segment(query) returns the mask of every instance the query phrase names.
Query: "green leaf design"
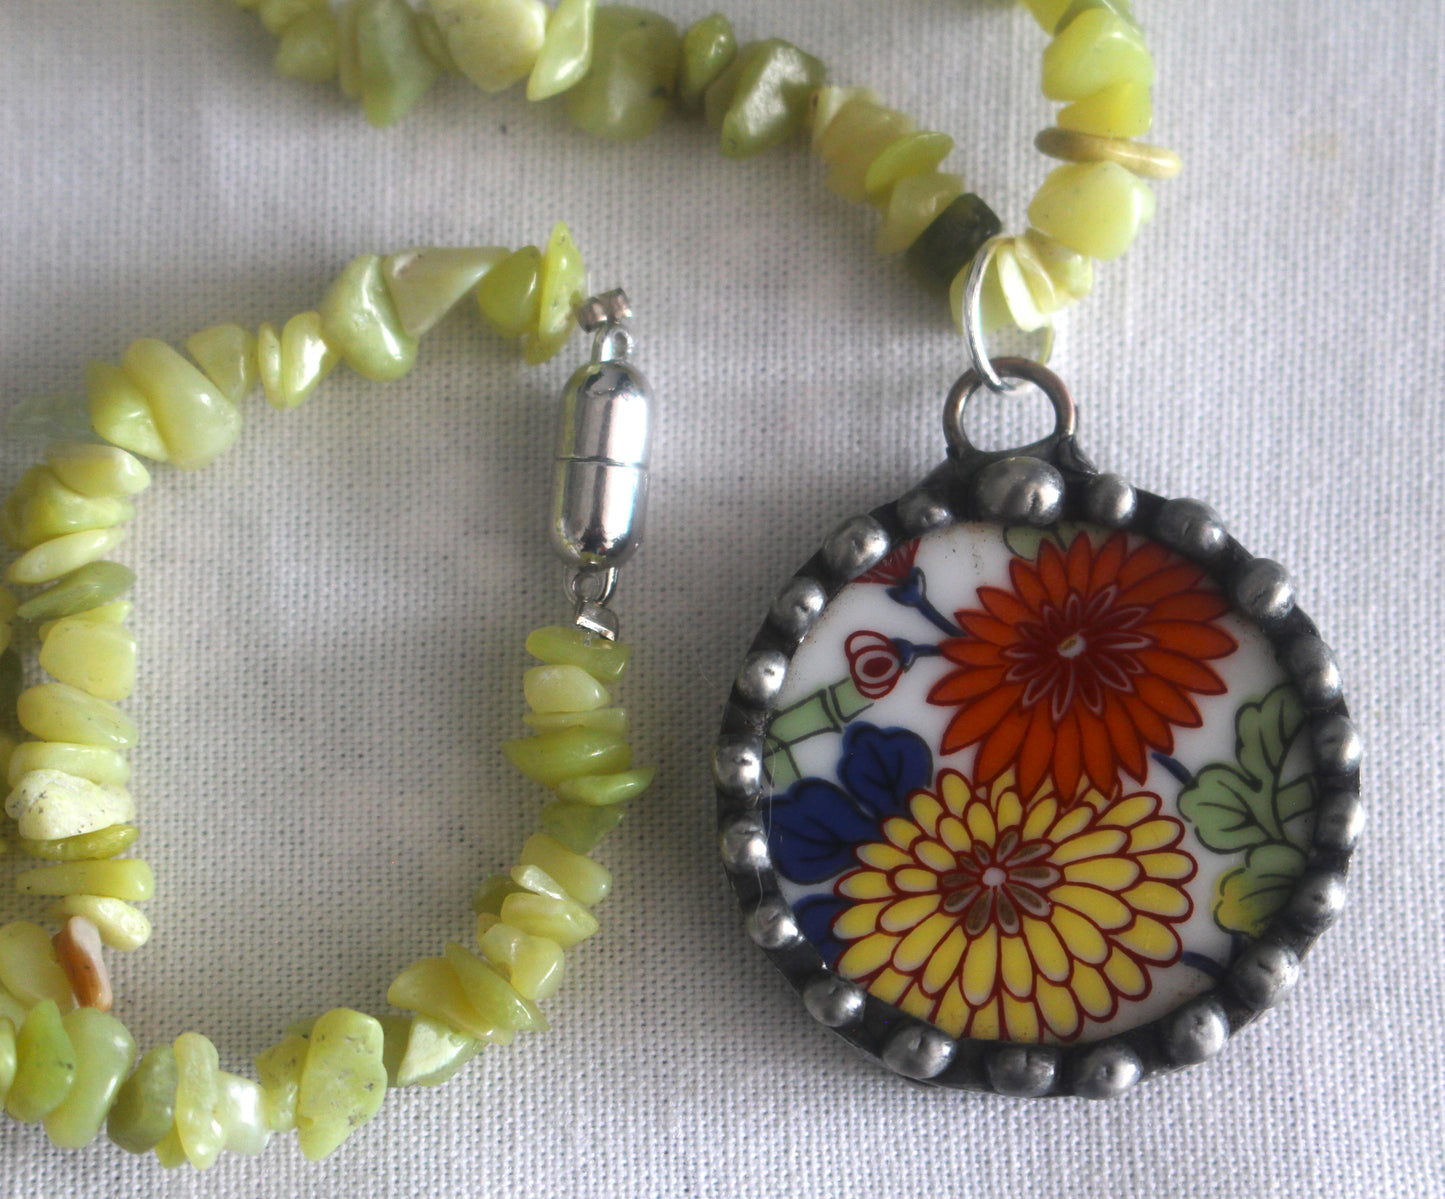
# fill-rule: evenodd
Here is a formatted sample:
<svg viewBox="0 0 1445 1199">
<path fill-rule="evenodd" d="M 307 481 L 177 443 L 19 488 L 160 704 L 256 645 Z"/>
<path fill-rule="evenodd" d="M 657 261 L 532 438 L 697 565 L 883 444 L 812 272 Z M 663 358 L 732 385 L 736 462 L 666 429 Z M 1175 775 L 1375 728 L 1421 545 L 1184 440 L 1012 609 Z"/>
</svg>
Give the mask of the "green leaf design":
<svg viewBox="0 0 1445 1199">
<path fill-rule="evenodd" d="M 1306 865 L 1306 854 L 1292 844 L 1270 843 L 1256 846 L 1249 851 L 1244 864 L 1226 873 L 1219 880 L 1213 912 L 1216 923 L 1226 931 L 1237 931 L 1254 938 L 1261 934 L 1272 916 L 1286 901 Z"/>
<path fill-rule="evenodd" d="M 1280 684 L 1259 702 L 1242 705 L 1236 716 L 1236 763 L 1215 763 L 1202 770 L 1184 790 L 1179 800 L 1182 814 L 1195 825 L 1199 839 L 1210 849 L 1219 853 L 1239 852 L 1270 844 L 1303 844 L 1303 835 L 1289 824 L 1313 806 L 1313 783 L 1307 775 L 1285 783 L 1282 775 L 1289 752 L 1304 723 L 1304 712 L 1292 685 Z"/>
<path fill-rule="evenodd" d="M 1037 559 L 1042 543 L 1046 540 L 1051 541 L 1064 550 L 1082 530 L 1082 526 L 1076 522 L 1062 522 L 1056 526 L 1047 529 L 1024 525 L 1009 526 L 1004 532 L 1005 544 L 1014 555 L 1032 561 Z"/>
</svg>

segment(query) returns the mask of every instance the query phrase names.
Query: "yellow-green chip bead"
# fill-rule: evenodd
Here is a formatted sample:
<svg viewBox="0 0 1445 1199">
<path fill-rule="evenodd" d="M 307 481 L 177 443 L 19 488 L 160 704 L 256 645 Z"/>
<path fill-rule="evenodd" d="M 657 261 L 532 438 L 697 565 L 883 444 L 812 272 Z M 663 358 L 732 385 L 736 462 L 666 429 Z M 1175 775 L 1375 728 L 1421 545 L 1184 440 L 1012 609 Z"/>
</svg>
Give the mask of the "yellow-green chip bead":
<svg viewBox="0 0 1445 1199">
<path fill-rule="evenodd" d="M 340 35 L 337 19 L 330 10 L 306 13 L 290 24 L 281 35 L 273 61 L 273 69 L 282 76 L 312 82 L 326 82 L 337 74 L 338 68 Z"/>
<path fill-rule="evenodd" d="M 44 860 L 59 861 L 78 861 L 103 860 L 115 857 L 129 849 L 139 837 L 139 830 L 134 824 L 116 824 L 95 831 L 56 839 L 31 839 L 22 837 L 17 845 L 25 855 Z"/>
<path fill-rule="evenodd" d="M 74 619 L 95 623 L 121 625 L 127 620 L 134 606 L 128 601 L 115 601 L 74 614 Z M 66 617 L 42 622 L 38 627 L 39 638 L 43 642 L 58 623 Z"/>
<path fill-rule="evenodd" d="M 585 907 L 573 900 L 529 891 L 523 891 L 507 896 L 501 907 L 500 918 L 502 922 L 536 936 L 548 938 L 567 949 L 594 935 L 600 928 L 595 918 Z"/>
<path fill-rule="evenodd" d="M 135 907 L 123 900 L 106 896 L 71 894 L 61 898 L 52 911 L 53 918 L 62 919 L 71 916 L 81 916 L 91 921 L 96 927 L 104 944 L 114 949 L 129 952 L 139 948 L 149 940 L 152 930 L 151 922 Z"/>
<path fill-rule="evenodd" d="M 297 1099 L 302 1071 L 309 1046 L 308 1038 L 294 1033 L 289 1033 L 280 1043 L 265 1050 L 255 1058 L 257 1076 L 263 1091 L 265 1113 L 268 1125 L 273 1131 L 284 1132 L 295 1128 Z"/>
<path fill-rule="evenodd" d="M 301 1074 L 296 1110 L 296 1125 L 300 1149 L 309 1160 L 318 1161 L 333 1153 L 352 1132 L 371 1119 L 381 1107 L 386 1091 L 386 1071 L 383 1059 L 384 1036 L 376 1018 L 342 1007 L 327 1012 L 316 1021 L 309 1038 L 309 1047 Z"/>
<path fill-rule="evenodd" d="M 98 698 L 116 701 L 128 699 L 135 685 L 137 644 L 134 634 L 123 626 L 75 619 L 61 619 L 51 630 L 41 646 L 39 665 L 59 682 L 68 683 Z"/>
<path fill-rule="evenodd" d="M 50 933 L 39 925 L 26 921 L 14 921 L 0 927 L 0 986 L 27 1010 L 46 1001 L 56 1005 L 58 1011 L 69 1011 L 75 1004 L 70 984 L 57 960 Z"/>
<path fill-rule="evenodd" d="M 594 26 L 596 13 L 596 0 L 561 0 L 548 19 L 544 43 L 529 76 L 526 92 L 528 100 L 539 101 L 560 94 L 575 85 L 585 75 L 591 64 Z"/>
<path fill-rule="evenodd" d="M 456 942 L 447 942 L 444 955 L 454 971 L 470 1005 L 491 1023 L 506 1031 L 545 1030 L 549 1025 L 535 1004 L 523 998 L 492 965 L 476 956 Z"/>
<path fill-rule="evenodd" d="M 72 1044 L 75 1060 L 75 1074 L 72 1084 L 61 1103 L 46 1114 L 43 1121 L 48 1138 L 60 1148 L 77 1148 L 89 1143 L 98 1134 L 125 1077 L 134 1063 L 136 1052 L 134 1037 L 116 1017 L 86 1006 L 63 1016 L 63 1026 Z"/>
<path fill-rule="evenodd" d="M 427 6 L 435 19 L 448 51 L 458 70 L 486 93 L 498 92 L 529 76 L 545 43 L 548 10 L 541 0 L 427 0 Z"/>
<path fill-rule="evenodd" d="M 962 178 L 954 174 L 932 173 L 911 176 L 898 181 L 889 194 L 888 201 L 875 241 L 875 248 L 881 254 L 897 254 L 907 251 L 918 238 L 964 191 Z"/>
<path fill-rule="evenodd" d="M 20 777 L 37 770 L 53 770 L 82 778 L 102 786 L 122 786 L 129 780 L 131 771 L 128 761 L 117 751 L 97 746 L 61 742 L 29 741 L 16 746 L 7 771 L 7 783 L 12 788 L 18 785 Z"/>
<path fill-rule="evenodd" d="M 826 181 L 829 189 L 846 200 L 862 203 L 867 197 L 865 183 L 869 168 L 889 146 L 914 132 L 914 122 L 904 114 L 860 98 L 853 98 L 840 109 L 816 144 L 817 153 L 831 167 Z"/>
<path fill-rule="evenodd" d="M 619 141 L 636 139 L 651 133 L 665 117 L 674 88 L 682 42 L 675 24 L 658 14 L 630 5 L 605 5 L 598 10 L 595 21 L 592 63 L 586 75 L 564 95 L 567 115 L 574 125 L 592 134 Z"/>
<path fill-rule="evenodd" d="M 1062 108 L 1056 116 L 1058 126 L 1065 129 L 1109 138 L 1136 138 L 1148 132 L 1153 120 L 1152 94 L 1148 85 L 1124 80 Z"/>
<path fill-rule="evenodd" d="M 565 960 L 561 946 L 547 938 L 535 936 L 490 917 L 483 917 L 479 919 L 478 935 L 479 947 L 484 958 L 503 974 L 513 989 L 526 1000 L 535 1002 L 550 998 L 560 986 L 565 972 Z"/>
<path fill-rule="evenodd" d="M 158 1164 L 164 1169 L 169 1170 L 178 1168 L 186 1163 L 188 1159 L 177 1128 L 173 1126 L 154 1147 Z"/>
<path fill-rule="evenodd" d="M 21 776 L 5 802 L 5 813 L 16 821 L 21 837 L 37 841 L 54 841 L 101 830 L 135 819 L 136 806 L 129 792 L 117 786 L 97 784 L 81 777 L 54 770 L 37 770 Z"/>
<path fill-rule="evenodd" d="M 272 1134 L 266 1117 L 264 1093 L 258 1084 L 249 1079 L 220 1070 L 218 1076 L 219 1097 L 215 1113 L 224 1133 L 223 1150 L 249 1155 L 256 1155 L 264 1152 Z"/>
<path fill-rule="evenodd" d="M 507 1044 L 514 1038 L 514 1032 L 503 1028 L 473 1007 L 451 963 L 445 957 L 421 959 L 403 970 L 391 984 L 386 997 L 391 1005 L 435 1020 L 463 1035 L 488 1043 Z"/>
<path fill-rule="evenodd" d="M 66 486 L 49 466 L 35 466 L 26 471 L 5 501 L 0 518 L 0 531 L 11 548 L 24 551 L 61 536 L 87 530 L 108 529 L 128 521 L 134 514 L 134 507 L 126 499 L 119 497 L 87 497 Z"/>
<path fill-rule="evenodd" d="M 954 140 L 946 134 L 920 130 L 894 142 L 881 152 L 869 166 L 864 178 L 864 190 L 868 202 L 878 207 L 886 207 L 896 186 L 906 179 L 921 176 L 935 176 L 938 165 L 952 152 Z"/>
<path fill-rule="evenodd" d="M 565 780 L 555 788 L 558 799 L 596 806 L 608 806 L 631 800 L 643 792 L 652 782 L 655 776 L 655 768 L 641 768 L 610 774 L 586 775 Z"/>
<path fill-rule="evenodd" d="M 509 255 L 494 267 L 481 279 L 476 292 L 479 308 L 483 317 L 505 337 L 519 337 L 536 326 L 540 309 L 540 271 L 542 259 L 541 251 L 536 246 L 525 246 Z"/>
<path fill-rule="evenodd" d="M 126 539 L 126 531 L 118 528 L 77 532 L 51 539 L 31 548 L 9 565 L 6 574 L 7 581 L 19 586 L 36 586 L 55 581 L 85 565 L 103 558 Z"/>
<path fill-rule="evenodd" d="M 1094 8 L 1081 13 L 1057 34 L 1043 54 L 1043 92 L 1048 99 L 1056 101 L 1078 101 L 1116 83 L 1131 82 L 1148 86 L 1155 81 L 1154 63 L 1137 26 L 1105 8 Z"/>
<path fill-rule="evenodd" d="M 131 902 L 142 902 L 154 896 L 154 876 L 148 863 L 140 859 L 110 860 L 69 862 L 31 869 L 20 873 L 16 879 L 17 890 L 22 894 L 50 896 L 89 895 L 113 898 Z"/>
<path fill-rule="evenodd" d="M 1133 14 L 1131 5 L 1125 0 L 1071 0 L 1056 22 L 1051 32 L 1057 33 L 1066 28 L 1083 12 L 1092 9 L 1102 9 L 1114 14 L 1135 28 L 1140 28 Z"/>
<path fill-rule="evenodd" d="M 528 636 L 525 646 L 527 652 L 547 664 L 579 666 L 603 684 L 609 686 L 616 685 L 624 672 L 633 648 L 624 642 L 606 640 L 577 627 L 565 626 L 550 626 L 536 629 Z"/>
<path fill-rule="evenodd" d="M 523 888 L 508 875 L 497 874 L 490 877 L 477 886 L 472 897 L 472 911 L 479 915 L 486 914 L 499 915 L 502 903 L 507 895 L 515 893 Z"/>
<path fill-rule="evenodd" d="M 881 106 L 881 97 L 871 89 L 859 87 L 842 87 L 830 85 L 819 88 L 810 99 L 809 113 L 810 141 L 815 152 L 822 139 L 843 107 L 855 99 L 874 106 Z"/>
<path fill-rule="evenodd" d="M 529 669 L 523 676 L 524 697 L 534 712 L 547 714 L 581 713 L 605 707 L 612 701 L 609 692 L 590 675 L 579 667 L 564 665 L 544 665 Z"/>
<path fill-rule="evenodd" d="M 326 7 L 327 0 L 262 0 L 255 6 L 258 17 L 268 33 L 278 36 L 295 21 L 306 14 Z"/>
<path fill-rule="evenodd" d="M 489 246 L 470 248 L 424 248 L 386 256 L 382 261 L 382 275 L 403 329 L 411 338 L 419 338 L 432 328 L 509 253 L 504 247 Z"/>
<path fill-rule="evenodd" d="M 566 343 L 574 324 L 574 310 L 584 297 L 585 273 L 581 255 L 566 225 L 558 221 L 551 232 L 541 263 L 539 275 L 538 310 L 535 328 L 523 335 L 524 358 L 530 364 L 539 364 L 550 358 Z"/>
<path fill-rule="evenodd" d="M 134 725 L 126 715 L 107 701 L 91 696 L 73 686 L 63 683 L 45 683 L 29 688 L 20 695 L 17 704 L 17 715 L 23 728 L 37 738 L 49 741 L 75 742 L 117 749 L 128 748 L 136 743 L 138 735 Z"/>
<path fill-rule="evenodd" d="M 85 565 L 21 605 L 17 614 L 21 620 L 33 622 L 49 621 L 90 611 L 110 603 L 130 589 L 136 577 L 128 567 L 115 562 L 103 561 Z M 51 740 L 67 740 L 67 738 L 45 738 Z"/>
<path fill-rule="evenodd" d="M 220 392 L 233 403 L 239 403 L 254 387 L 258 380 L 255 350 L 255 336 L 247 329 L 232 322 L 208 327 L 191 336 L 184 344 L 186 350 Z"/>
<path fill-rule="evenodd" d="M 41 1120 L 63 1102 L 75 1079 L 76 1061 L 74 1048 L 65 1028 L 59 1008 L 53 1000 L 45 999 L 31 1008 L 16 1035 L 16 1071 L 6 1102 L 6 1109 L 12 1117 L 23 1122 L 33 1123 Z"/>
<path fill-rule="evenodd" d="M 1060 19 L 1070 7 L 1072 0 L 1022 0 L 1022 4 L 1031 14 L 1045 31 L 1052 34 L 1058 26 Z"/>
<path fill-rule="evenodd" d="M 731 65 L 737 54 L 737 42 L 731 22 L 722 13 L 714 12 L 691 26 L 683 35 L 676 87 L 678 101 L 685 109 L 696 110 L 701 106 L 706 91 Z"/>
<path fill-rule="evenodd" d="M 0 1106 L 4 1105 L 15 1076 L 16 1063 L 15 1024 L 8 1016 L 0 1016 Z"/>
<path fill-rule="evenodd" d="M 626 810 L 620 805 L 597 807 L 588 804 L 559 800 L 544 806 L 540 814 L 541 827 L 572 851 L 579 853 L 591 852 L 622 820 Z"/>
<path fill-rule="evenodd" d="M 177 1070 L 177 1087 L 175 1099 L 175 1131 L 184 1156 L 197 1170 L 205 1170 L 215 1163 L 225 1143 L 225 1133 L 216 1114 L 220 1099 L 218 1054 L 213 1044 L 201 1034 L 187 1031 L 176 1038 L 173 1047 Z"/>
<path fill-rule="evenodd" d="M 171 462 L 182 469 L 200 469 L 232 446 L 239 435 L 242 423 L 239 411 L 202 372 L 166 343 L 145 337 L 132 343 L 123 356 L 120 368 L 145 397 Z"/>
<path fill-rule="evenodd" d="M 528 727 L 540 732 L 576 727 L 582 727 L 596 730 L 618 738 L 626 738 L 630 732 L 630 720 L 625 710 L 617 707 L 609 707 L 585 712 L 525 713 L 522 718 Z"/>
<path fill-rule="evenodd" d="M 173 1128 L 178 1077 L 174 1051 L 170 1045 L 155 1047 L 142 1057 L 134 1072 L 121 1083 L 107 1119 L 107 1135 L 111 1141 L 130 1154 L 142 1154 L 151 1151 Z"/>
<path fill-rule="evenodd" d="M 0 984 L 0 1017 L 9 1021 L 14 1028 L 18 1029 L 24 1021 L 28 1008 L 13 996 L 4 986 Z M 3 1105 L 3 1096 L 0 1096 L 0 1105 Z"/>
<path fill-rule="evenodd" d="M 355 14 L 354 30 L 363 113 L 372 126 L 385 127 L 405 116 L 434 84 L 441 70 L 422 46 L 411 6 L 401 0 L 362 0 Z"/>
<path fill-rule="evenodd" d="M 386 1037 L 385 1056 L 389 1085 L 394 1087 L 433 1086 L 446 1081 L 483 1048 L 483 1043 L 424 1015 L 408 1018 L 385 1017 L 380 1020 Z"/>
<path fill-rule="evenodd" d="M 518 862 L 524 866 L 538 866 L 562 886 L 568 895 L 585 906 L 591 907 L 605 898 L 611 889 L 612 877 L 604 867 L 584 856 L 573 852 L 547 833 L 538 833 L 529 838 L 524 846 Z"/>
<path fill-rule="evenodd" d="M 169 452 L 153 415 L 147 398 L 120 368 L 109 362 L 97 361 L 87 365 L 85 376 L 89 416 L 94 429 L 104 439 L 135 454 L 157 461 L 168 461 Z"/>
<path fill-rule="evenodd" d="M 118 447 L 78 442 L 59 442 L 48 446 L 45 460 L 60 482 L 73 491 L 88 498 L 125 498 L 138 494 L 149 487 L 151 480 L 149 472 L 137 458 Z"/>
<path fill-rule="evenodd" d="M 1150 186 L 1113 162 L 1068 164 L 1051 171 L 1028 208 L 1031 225 L 1081 254 L 1104 261 L 1115 259 L 1127 250 L 1142 227 L 1153 215 L 1155 202 Z"/>
<path fill-rule="evenodd" d="M 261 325 L 257 334 L 256 354 L 259 376 L 269 405 L 278 410 L 292 410 L 304 403 L 340 360 L 340 352 L 326 337 L 319 312 L 309 311 L 292 316 L 280 331 L 269 323 Z"/>
<path fill-rule="evenodd" d="M 742 158 L 758 154 L 795 136 L 806 124 L 812 94 L 824 83 L 827 74 L 821 61 L 780 38 L 746 45 L 705 94 L 708 121 L 721 129 L 721 151 L 726 158 Z"/>
<path fill-rule="evenodd" d="M 328 342 L 337 348 L 350 367 L 367 378 L 385 382 L 403 377 L 415 362 L 418 342 L 403 329 L 382 277 L 380 256 L 362 255 L 352 261 L 333 285 L 320 305 L 322 329 Z"/>
<path fill-rule="evenodd" d="M 588 774 L 617 772 L 631 767 L 632 751 L 626 742 L 595 730 L 583 728 L 569 728 L 503 742 L 501 748 L 508 761 L 528 777 L 546 787 L 554 787 L 565 779 Z"/>
</svg>

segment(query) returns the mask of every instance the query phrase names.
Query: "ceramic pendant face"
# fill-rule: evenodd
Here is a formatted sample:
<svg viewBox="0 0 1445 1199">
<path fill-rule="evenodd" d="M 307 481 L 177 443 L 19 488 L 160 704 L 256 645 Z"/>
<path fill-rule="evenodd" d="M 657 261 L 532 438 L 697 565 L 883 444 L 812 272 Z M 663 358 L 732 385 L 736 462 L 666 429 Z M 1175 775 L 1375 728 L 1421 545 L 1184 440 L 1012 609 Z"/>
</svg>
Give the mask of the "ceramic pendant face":
<svg viewBox="0 0 1445 1199">
<path fill-rule="evenodd" d="M 819 1018 L 900 1072 L 950 1085 L 1026 1094 L 1115 1094 L 1146 1074 L 1212 1056 L 1234 1030 L 1291 986 L 1301 952 L 1334 914 L 1358 818 L 1354 773 L 1358 754 L 1331 661 L 1278 567 L 1244 554 L 1201 504 L 1167 503 L 1093 471 L 1066 436 L 1032 456 L 959 455 L 901 502 L 846 524 L 781 594 L 740 678 L 717 757 L 724 850 L 755 938 L 768 949 Z"/>
</svg>

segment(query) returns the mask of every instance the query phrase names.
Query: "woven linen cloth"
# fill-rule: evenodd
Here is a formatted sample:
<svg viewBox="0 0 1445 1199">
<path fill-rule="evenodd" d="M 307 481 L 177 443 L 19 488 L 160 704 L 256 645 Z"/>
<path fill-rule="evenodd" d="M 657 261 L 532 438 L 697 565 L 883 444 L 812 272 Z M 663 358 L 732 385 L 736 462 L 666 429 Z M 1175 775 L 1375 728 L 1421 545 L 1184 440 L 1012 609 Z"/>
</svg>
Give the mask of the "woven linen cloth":
<svg viewBox="0 0 1445 1199">
<path fill-rule="evenodd" d="M 638 654 L 622 693 L 659 782 L 598 854 L 617 876 L 598 938 L 572 954 L 549 1033 L 486 1052 L 446 1087 L 403 1092 L 326 1164 L 310 1165 L 284 1136 L 264 1156 L 169 1174 L 106 1143 L 60 1152 L 36 1128 L 0 1121 L 0 1194 L 6 1199 L 156 1196 L 840 1197 L 845 1196 L 1415 1197 L 1445 1195 L 1445 844 L 1443 833 L 1444 370 L 1445 14 L 1437 0 L 1139 2 L 1160 72 L 1154 138 L 1182 152 L 1185 174 L 1158 187 L 1158 215 L 1061 328 L 1055 362 L 1080 400 L 1082 440 L 1099 463 L 1155 491 L 1209 500 L 1248 547 L 1289 565 L 1307 610 L 1337 648 L 1369 750 L 1365 788 L 1372 815 L 1344 919 L 1309 958 L 1298 992 L 1206 1066 L 1147 1084 L 1119 1102 L 1022 1101 L 932 1092 L 886 1076 L 816 1025 L 744 934 L 716 855 L 708 751 L 731 678 L 772 594 L 839 519 L 898 496 L 942 457 L 938 407 L 963 358 L 942 303 L 870 247 L 876 216 L 832 196 L 801 146 L 731 163 L 702 124 L 674 119 L 642 143 L 607 145 L 569 127 L 560 108 L 446 81 L 398 126 L 377 132 L 332 88 L 278 78 L 256 19 L 219 0 L 7 0 L 0 12 L 0 403 L 81 392 L 84 366 L 145 335 L 177 342 L 209 323 L 279 320 L 311 307 L 351 256 L 423 245 L 540 243 L 557 218 L 570 222 L 598 288 L 623 284 L 634 298 L 640 361 L 659 395 L 650 543 L 624 574 L 617 606 Z M 293 1020 L 342 1004 L 376 1012 L 397 970 L 469 931 L 471 887 L 511 861 L 536 822 L 541 793 L 502 764 L 496 742 L 519 733 L 525 633 L 566 611 L 545 531 L 555 393 L 584 352 L 579 341 L 538 370 L 466 312 L 427 338 L 414 373 L 385 387 L 339 370 L 307 406 L 283 416 L 253 398 L 239 447 L 202 473 L 161 470 L 119 557 L 134 566 L 144 681 L 129 706 L 145 735 L 134 757 L 145 853 L 158 875 L 154 940 L 136 955 L 111 954 L 120 1013 L 145 1047 L 199 1029 L 239 1073 Z M 1030 145 L 1053 111 L 1038 93 L 1042 33 L 1020 8 L 959 0 L 732 0 L 741 37 L 783 36 L 959 144 L 948 163 L 1015 228 L 1048 163 Z M 1000 408 L 993 431 L 1015 445 L 1033 439 L 1037 412 Z M 7 439 L 0 452 L 7 487 L 44 446 Z M 656 0 L 681 25 L 707 14 L 704 0 Z"/>
</svg>

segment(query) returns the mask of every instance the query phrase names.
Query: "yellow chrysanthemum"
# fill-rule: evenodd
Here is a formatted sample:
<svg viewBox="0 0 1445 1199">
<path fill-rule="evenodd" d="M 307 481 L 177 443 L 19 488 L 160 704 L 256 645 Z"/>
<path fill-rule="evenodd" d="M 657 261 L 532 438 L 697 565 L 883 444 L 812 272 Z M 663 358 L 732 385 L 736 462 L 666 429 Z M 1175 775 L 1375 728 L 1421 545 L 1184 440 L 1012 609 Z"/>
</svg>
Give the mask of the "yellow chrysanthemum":
<svg viewBox="0 0 1445 1199">
<path fill-rule="evenodd" d="M 1193 904 L 1183 885 L 1196 875 L 1196 861 L 1179 847 L 1185 829 L 1178 820 L 1160 813 L 1160 797 L 1144 792 L 1107 798 L 1093 791 L 1076 803 L 1065 804 L 1047 782 L 1027 803 L 1017 792 L 1011 771 L 982 789 L 954 770 L 939 775 L 935 791 L 919 791 L 910 798 L 910 818 L 894 817 L 883 824 L 884 839 L 858 847 L 859 866 L 838 880 L 835 891 L 850 904 L 834 921 L 834 934 L 848 945 L 837 962 L 839 973 L 864 983 L 873 994 L 957 1036 L 1030 1042 L 1078 1038 L 1086 1020 L 1105 1021 L 1114 1015 L 1121 999 L 1138 1000 L 1151 990 L 1150 969 L 1175 963 L 1183 950 L 1174 926 L 1190 917 Z"/>
</svg>

